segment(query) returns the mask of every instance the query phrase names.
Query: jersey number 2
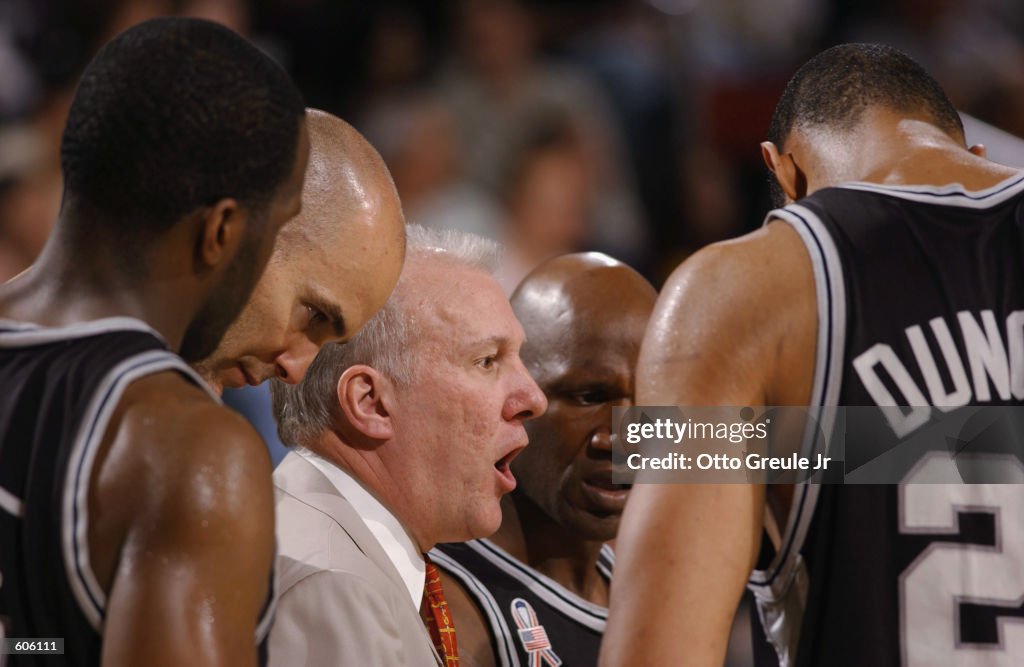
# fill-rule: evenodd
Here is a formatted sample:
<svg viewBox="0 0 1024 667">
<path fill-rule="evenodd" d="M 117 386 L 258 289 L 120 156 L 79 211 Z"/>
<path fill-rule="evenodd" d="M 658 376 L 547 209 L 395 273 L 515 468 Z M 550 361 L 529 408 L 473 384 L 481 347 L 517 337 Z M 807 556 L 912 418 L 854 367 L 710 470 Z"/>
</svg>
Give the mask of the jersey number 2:
<svg viewBox="0 0 1024 667">
<path fill-rule="evenodd" d="M 997 616 L 999 644 L 966 643 L 960 640 L 959 621 L 960 604 L 969 603 L 1018 610 L 1024 600 L 1024 484 L 943 484 L 913 483 L 916 475 L 912 474 L 900 488 L 900 532 L 907 534 L 958 534 L 959 512 L 991 513 L 994 517 L 996 536 L 995 545 L 933 542 L 900 574 L 901 632 L 904 667 L 1016 667 L 1024 664 L 1024 618 Z M 1014 459 L 1010 464 L 1022 465 Z"/>
</svg>

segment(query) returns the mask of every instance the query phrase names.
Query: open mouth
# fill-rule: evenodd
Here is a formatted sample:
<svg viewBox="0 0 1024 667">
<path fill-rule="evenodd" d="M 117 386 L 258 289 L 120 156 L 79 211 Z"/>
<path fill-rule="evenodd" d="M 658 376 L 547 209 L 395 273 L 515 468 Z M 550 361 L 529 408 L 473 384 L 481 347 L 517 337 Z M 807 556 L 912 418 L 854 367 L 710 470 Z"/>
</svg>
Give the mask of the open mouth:
<svg viewBox="0 0 1024 667">
<path fill-rule="evenodd" d="M 511 451 L 494 463 L 495 469 L 502 473 L 510 472 L 510 465 L 512 460 L 518 455 L 520 448 L 518 448 Z"/>
<path fill-rule="evenodd" d="M 517 447 L 509 452 L 494 463 L 494 467 L 498 475 L 503 492 L 508 492 L 514 489 L 516 485 L 516 480 L 510 469 L 511 462 L 519 453 L 523 447 Z"/>
</svg>

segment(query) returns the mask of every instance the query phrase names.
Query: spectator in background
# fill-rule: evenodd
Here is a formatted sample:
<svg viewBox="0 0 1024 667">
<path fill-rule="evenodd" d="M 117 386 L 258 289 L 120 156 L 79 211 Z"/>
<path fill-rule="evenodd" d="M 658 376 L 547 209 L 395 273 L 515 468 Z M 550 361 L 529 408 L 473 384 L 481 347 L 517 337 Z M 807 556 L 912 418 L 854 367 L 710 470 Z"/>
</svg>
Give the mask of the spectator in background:
<svg viewBox="0 0 1024 667">
<path fill-rule="evenodd" d="M 151 18 L 175 14 L 214 21 L 246 37 L 250 24 L 250 3 L 245 0 L 135 0 L 79 2 L 13 0 L 0 6 L 0 135 L 0 282 L 6 281 L 28 266 L 36 257 L 49 235 L 61 207 L 62 186 L 59 156 L 61 136 L 79 71 L 94 51 L 124 30 Z"/>
<path fill-rule="evenodd" d="M 501 238 L 503 225 L 500 210 L 489 193 L 467 179 L 464 173 L 455 118 L 446 105 L 437 95 L 425 90 L 413 90 L 380 103 L 368 111 L 362 125 L 371 141 L 381 152 L 394 178 L 407 220 L 433 229 L 454 229 L 497 240 Z"/>
<path fill-rule="evenodd" d="M 532 126 L 532 132 L 510 157 L 503 183 L 502 201 L 506 211 L 504 238 L 506 257 L 496 277 L 509 295 L 526 274 L 543 261 L 554 256 L 582 249 L 589 230 L 588 206 L 594 191 L 594 174 L 589 165 L 581 140 L 572 124 L 564 117 L 552 116 Z"/>
<path fill-rule="evenodd" d="M 60 207 L 60 177 L 53 178 L 48 167 L 48 155 L 44 138 L 31 126 L 19 125 L 0 128 L 0 282 L 5 282 L 29 266 L 35 259 L 45 243 Z"/>
<path fill-rule="evenodd" d="M 1024 11 L 1017 0 L 989 0 L 982 2 L 955 2 L 951 0 L 899 0 L 884 5 L 874 12 L 866 12 L 855 18 L 843 33 L 844 38 L 853 41 L 884 43 L 905 51 L 940 81 L 955 106 L 1018 136 L 1024 136 L 1024 67 L 1024 43 L 1020 40 Z"/>
<path fill-rule="evenodd" d="M 620 138 L 603 95 L 578 71 L 565 66 L 556 67 L 541 60 L 536 51 L 535 28 L 529 11 L 518 0 L 463 0 L 459 1 L 455 57 L 440 81 L 440 91 L 457 119 L 466 174 L 491 192 L 499 192 L 507 186 L 502 179 L 510 157 L 540 119 L 552 114 L 564 115 L 574 127 L 598 186 L 587 206 L 593 222 L 587 237 L 587 246 L 610 249 L 631 261 L 646 250 L 647 228 L 641 219 L 628 164 L 623 155 Z"/>
</svg>

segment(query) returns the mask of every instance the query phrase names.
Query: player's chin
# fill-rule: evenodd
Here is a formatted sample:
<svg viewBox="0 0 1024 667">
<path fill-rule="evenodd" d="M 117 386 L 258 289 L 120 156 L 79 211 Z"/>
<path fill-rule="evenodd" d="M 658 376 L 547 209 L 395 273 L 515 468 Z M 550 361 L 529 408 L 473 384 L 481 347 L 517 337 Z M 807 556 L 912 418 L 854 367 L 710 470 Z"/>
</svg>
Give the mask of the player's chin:
<svg viewBox="0 0 1024 667">
<path fill-rule="evenodd" d="M 621 512 L 608 513 L 592 509 L 577 511 L 569 527 L 576 533 L 587 540 L 594 541 L 606 542 L 616 538 L 621 518 Z"/>
</svg>

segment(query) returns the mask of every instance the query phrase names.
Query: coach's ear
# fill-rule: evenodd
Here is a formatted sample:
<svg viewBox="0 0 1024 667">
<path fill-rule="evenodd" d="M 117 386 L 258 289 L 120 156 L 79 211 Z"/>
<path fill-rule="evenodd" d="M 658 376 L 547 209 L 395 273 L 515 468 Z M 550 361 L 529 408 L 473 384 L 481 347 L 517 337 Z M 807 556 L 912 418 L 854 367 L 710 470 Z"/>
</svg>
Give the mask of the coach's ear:
<svg viewBox="0 0 1024 667">
<path fill-rule="evenodd" d="M 971 153 L 979 157 L 983 158 L 987 158 L 987 151 L 986 147 L 982 144 L 974 144 L 969 147 L 968 150 Z"/>
<path fill-rule="evenodd" d="M 351 442 L 371 448 L 393 437 L 394 433 L 392 419 L 387 407 L 390 401 L 384 398 L 390 395 L 392 385 L 389 380 L 372 367 L 364 365 L 355 365 L 348 368 L 339 379 L 336 388 L 343 423 L 335 425 L 341 432 L 347 434 Z"/>
<path fill-rule="evenodd" d="M 774 142 L 766 141 L 761 143 L 762 157 L 766 165 L 773 175 L 789 201 L 796 201 L 806 195 L 806 180 L 793 158 L 792 153 L 780 154 Z"/>
</svg>

